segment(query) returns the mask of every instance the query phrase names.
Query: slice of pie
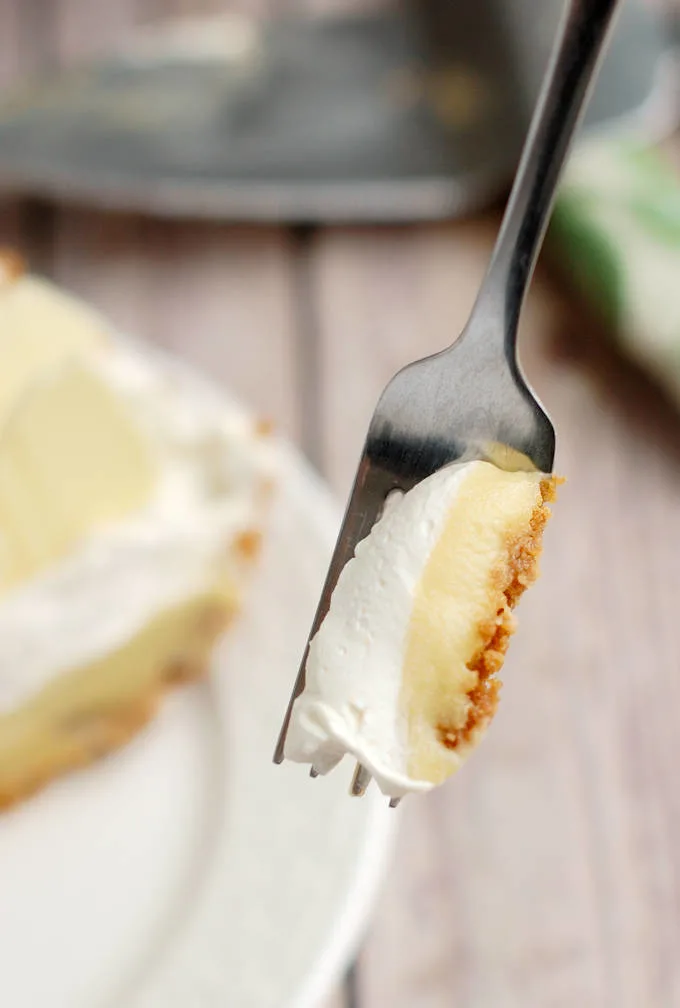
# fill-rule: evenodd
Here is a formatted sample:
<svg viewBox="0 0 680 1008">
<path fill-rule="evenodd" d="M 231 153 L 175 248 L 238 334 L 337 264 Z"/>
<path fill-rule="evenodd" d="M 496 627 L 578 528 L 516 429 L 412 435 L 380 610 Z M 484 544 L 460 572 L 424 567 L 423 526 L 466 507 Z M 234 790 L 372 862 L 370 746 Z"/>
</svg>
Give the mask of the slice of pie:
<svg viewBox="0 0 680 1008">
<path fill-rule="evenodd" d="M 498 676 L 515 623 L 513 610 L 522 592 L 536 577 L 542 535 L 557 480 L 536 472 L 508 472 L 485 461 L 449 466 L 420 483 L 407 494 L 388 502 L 385 512 L 341 574 L 328 613 L 310 647 L 305 690 L 294 705 L 285 751 L 287 758 L 312 764 L 320 774 L 330 771 L 347 752 L 363 763 L 390 798 L 432 788 L 453 773 L 481 739 L 496 709 L 501 684 Z"/>
<path fill-rule="evenodd" d="M 151 717 L 164 691 L 173 684 L 204 673 L 216 640 L 238 610 L 246 574 L 256 554 L 272 475 L 274 450 L 264 428 L 180 369 L 113 336 L 102 317 L 46 282 L 24 274 L 15 256 L 0 255 L 0 807 L 8 806 L 66 770 L 86 763 L 124 742 Z"/>
</svg>

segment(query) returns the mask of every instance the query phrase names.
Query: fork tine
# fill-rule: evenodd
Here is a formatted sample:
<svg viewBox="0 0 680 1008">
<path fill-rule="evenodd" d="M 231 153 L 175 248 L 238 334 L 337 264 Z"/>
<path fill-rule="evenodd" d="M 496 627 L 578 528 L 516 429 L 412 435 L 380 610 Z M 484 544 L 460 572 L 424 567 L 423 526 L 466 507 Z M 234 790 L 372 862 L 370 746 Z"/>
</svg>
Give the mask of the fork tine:
<svg viewBox="0 0 680 1008">
<path fill-rule="evenodd" d="M 389 803 L 389 807 L 392 808 L 397 808 L 401 802 L 401 798 L 399 797 L 394 797 L 390 799 Z"/>
<path fill-rule="evenodd" d="M 347 562 L 353 557 L 357 544 L 366 537 L 381 514 L 386 498 L 391 491 L 399 487 L 393 475 L 371 464 L 365 452 L 359 466 L 353 488 L 329 568 L 319 604 L 309 636 L 294 688 L 282 726 L 274 756 L 274 762 L 280 764 L 284 758 L 285 741 L 294 702 L 304 689 L 306 664 L 310 642 L 317 632 L 329 609 L 331 596 L 341 572 Z"/>
<path fill-rule="evenodd" d="M 365 793 L 372 779 L 370 772 L 361 764 L 357 762 L 350 790 L 351 795 L 355 797 L 362 797 Z"/>
<path fill-rule="evenodd" d="M 314 779 L 318 777 L 319 775 L 319 771 L 315 768 L 317 767 L 312 766 L 309 772 L 309 776 Z"/>
</svg>

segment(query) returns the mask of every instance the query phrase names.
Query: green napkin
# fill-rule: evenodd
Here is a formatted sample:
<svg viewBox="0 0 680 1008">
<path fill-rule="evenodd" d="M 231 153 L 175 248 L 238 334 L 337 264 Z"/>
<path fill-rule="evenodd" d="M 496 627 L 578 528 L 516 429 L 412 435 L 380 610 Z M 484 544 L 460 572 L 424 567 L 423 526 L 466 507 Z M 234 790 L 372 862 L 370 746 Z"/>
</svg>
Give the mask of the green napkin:
<svg viewBox="0 0 680 1008">
<path fill-rule="evenodd" d="M 623 351 L 645 368 L 680 403 L 680 180 L 659 152 L 634 141 L 601 137 L 584 141 L 574 151 L 567 166 L 550 227 L 553 251 L 577 288 L 610 323 Z"/>
</svg>

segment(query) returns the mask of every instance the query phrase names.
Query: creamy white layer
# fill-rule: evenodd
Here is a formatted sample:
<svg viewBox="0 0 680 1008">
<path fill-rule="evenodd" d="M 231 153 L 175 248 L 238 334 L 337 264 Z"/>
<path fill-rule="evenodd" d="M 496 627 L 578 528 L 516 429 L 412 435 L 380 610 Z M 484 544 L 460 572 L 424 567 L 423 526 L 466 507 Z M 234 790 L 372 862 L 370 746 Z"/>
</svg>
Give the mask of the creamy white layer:
<svg viewBox="0 0 680 1008">
<path fill-rule="evenodd" d="M 369 536 L 358 545 L 355 556 L 343 569 L 334 592 L 330 609 L 309 650 L 305 691 L 294 706 L 285 753 L 292 760 L 311 763 L 323 774 L 331 770 L 347 752 L 355 756 L 372 774 L 383 791 L 392 796 L 431 789 L 431 782 L 411 779 L 407 772 L 407 728 L 399 703 L 408 632 L 417 588 L 430 554 L 443 531 L 447 515 L 463 485 L 477 463 L 447 467 L 417 485 L 405 496 L 392 498 Z"/>
</svg>

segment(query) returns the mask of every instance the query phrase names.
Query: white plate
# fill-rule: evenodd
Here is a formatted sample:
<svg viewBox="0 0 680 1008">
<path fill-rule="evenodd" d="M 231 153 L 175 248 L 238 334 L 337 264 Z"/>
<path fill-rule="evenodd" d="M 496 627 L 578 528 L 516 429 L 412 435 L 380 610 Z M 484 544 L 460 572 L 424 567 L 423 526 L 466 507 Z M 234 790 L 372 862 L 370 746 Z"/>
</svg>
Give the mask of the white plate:
<svg viewBox="0 0 680 1008">
<path fill-rule="evenodd" d="M 211 682 L 179 692 L 165 704 L 160 717 L 132 744 L 98 765 L 64 780 L 0 820 L 0 952 L 2 1005 L 24 1008 L 312 1008 L 339 977 L 358 940 L 378 881 L 392 816 L 376 795 L 358 801 L 347 798 L 350 767 L 312 783 L 303 767 L 270 763 L 276 735 L 331 551 L 338 517 L 327 493 L 297 455 L 290 450 L 261 568 L 244 616 L 218 655 Z"/>
</svg>

